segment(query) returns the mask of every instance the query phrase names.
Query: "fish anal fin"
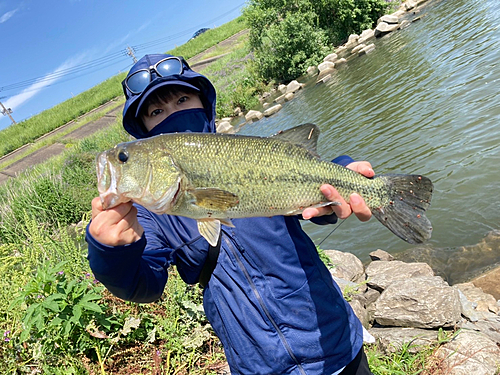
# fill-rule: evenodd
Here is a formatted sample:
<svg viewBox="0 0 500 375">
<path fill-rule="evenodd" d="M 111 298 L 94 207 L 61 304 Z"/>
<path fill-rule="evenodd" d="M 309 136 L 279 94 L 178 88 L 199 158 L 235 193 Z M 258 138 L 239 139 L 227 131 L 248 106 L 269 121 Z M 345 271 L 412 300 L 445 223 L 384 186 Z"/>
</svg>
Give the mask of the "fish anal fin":
<svg viewBox="0 0 500 375">
<path fill-rule="evenodd" d="M 198 229 L 201 235 L 208 241 L 210 245 L 214 247 L 217 245 L 220 234 L 221 224 L 219 220 L 215 220 L 197 220 Z"/>
<path fill-rule="evenodd" d="M 217 210 L 224 211 L 232 207 L 236 206 L 239 202 L 239 197 L 232 193 L 221 189 L 213 188 L 197 188 L 190 191 L 190 192 L 195 198 L 194 204 L 200 207 L 211 210 Z"/>
</svg>

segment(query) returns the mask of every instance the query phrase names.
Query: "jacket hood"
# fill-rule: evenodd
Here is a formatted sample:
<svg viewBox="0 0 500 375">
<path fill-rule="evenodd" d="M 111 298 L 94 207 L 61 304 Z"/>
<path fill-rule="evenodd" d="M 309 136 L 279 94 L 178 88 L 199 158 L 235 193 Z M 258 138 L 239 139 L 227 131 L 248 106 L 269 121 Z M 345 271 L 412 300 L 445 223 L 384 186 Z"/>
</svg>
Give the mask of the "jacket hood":
<svg viewBox="0 0 500 375">
<path fill-rule="evenodd" d="M 164 77 L 160 77 L 156 76 L 144 90 L 139 94 L 135 94 L 128 90 L 125 84 L 125 79 L 122 83 L 123 90 L 126 98 L 123 113 L 123 128 L 130 134 L 136 138 L 142 138 L 146 137 L 146 132 L 136 115 L 138 111 L 138 106 L 143 104 L 143 97 L 150 94 L 160 87 L 170 84 L 175 84 L 187 86 L 193 86 L 199 90 L 201 99 L 210 124 L 209 129 L 210 132 L 215 132 L 216 106 L 216 92 L 214 87 L 210 81 L 204 76 L 192 70 L 187 63 L 181 58 L 183 62 L 183 72 L 180 74 L 176 74 Z M 159 61 L 174 56 L 167 54 L 149 54 L 141 58 L 130 70 L 127 77 L 137 71 L 143 69 L 148 69 Z"/>
</svg>

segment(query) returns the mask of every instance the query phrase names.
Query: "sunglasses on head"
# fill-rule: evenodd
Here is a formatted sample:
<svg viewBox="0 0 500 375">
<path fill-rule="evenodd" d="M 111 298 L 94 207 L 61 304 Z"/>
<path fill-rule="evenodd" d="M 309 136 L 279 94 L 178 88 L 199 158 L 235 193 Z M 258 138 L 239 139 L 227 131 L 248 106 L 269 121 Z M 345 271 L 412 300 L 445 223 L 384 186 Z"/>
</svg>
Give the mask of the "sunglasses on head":
<svg viewBox="0 0 500 375">
<path fill-rule="evenodd" d="M 141 94 L 153 79 L 152 75 L 153 71 L 158 77 L 165 77 L 177 74 L 182 74 L 185 66 L 189 67 L 183 58 L 176 57 L 168 57 L 147 68 L 138 70 L 130 75 L 125 79 L 124 84 L 129 91 L 134 94 Z"/>
</svg>

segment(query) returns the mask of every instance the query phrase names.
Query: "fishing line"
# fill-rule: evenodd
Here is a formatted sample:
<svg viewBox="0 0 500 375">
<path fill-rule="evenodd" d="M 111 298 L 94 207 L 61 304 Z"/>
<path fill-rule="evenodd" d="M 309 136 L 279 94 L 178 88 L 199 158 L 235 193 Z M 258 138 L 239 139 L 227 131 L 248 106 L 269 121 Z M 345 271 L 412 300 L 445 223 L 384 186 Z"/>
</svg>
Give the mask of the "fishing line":
<svg viewBox="0 0 500 375">
<path fill-rule="evenodd" d="M 320 247 L 323 242 L 339 228 L 350 216 L 349 217 L 341 221 L 340 222 L 320 243 L 316 246 Z"/>
</svg>

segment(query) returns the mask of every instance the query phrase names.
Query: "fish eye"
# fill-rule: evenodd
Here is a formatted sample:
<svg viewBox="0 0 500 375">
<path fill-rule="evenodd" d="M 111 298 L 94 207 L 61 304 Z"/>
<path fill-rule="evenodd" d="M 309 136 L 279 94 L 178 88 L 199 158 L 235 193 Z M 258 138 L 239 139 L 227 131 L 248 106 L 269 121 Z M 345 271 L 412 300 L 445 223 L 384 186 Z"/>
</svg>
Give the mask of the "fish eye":
<svg viewBox="0 0 500 375">
<path fill-rule="evenodd" d="M 118 159 L 121 163 L 126 163 L 129 157 L 128 153 L 124 150 L 120 150 L 117 155 Z"/>
</svg>

